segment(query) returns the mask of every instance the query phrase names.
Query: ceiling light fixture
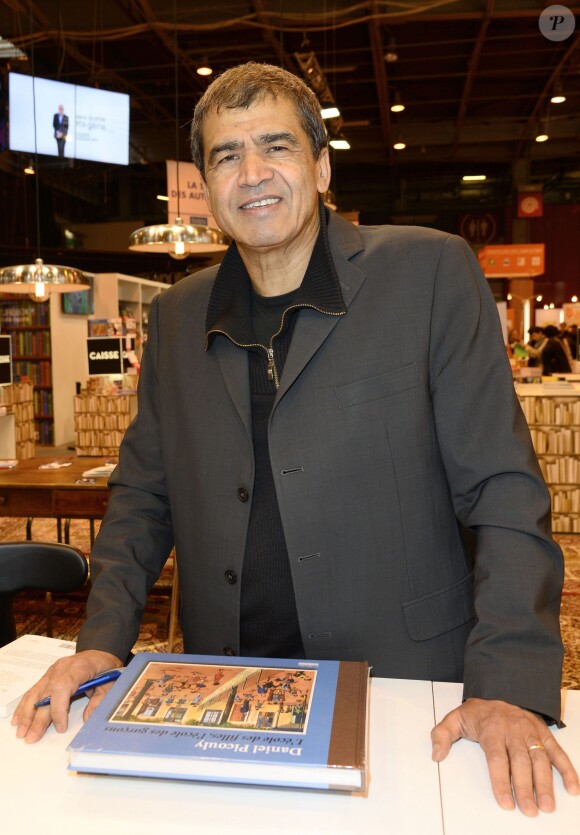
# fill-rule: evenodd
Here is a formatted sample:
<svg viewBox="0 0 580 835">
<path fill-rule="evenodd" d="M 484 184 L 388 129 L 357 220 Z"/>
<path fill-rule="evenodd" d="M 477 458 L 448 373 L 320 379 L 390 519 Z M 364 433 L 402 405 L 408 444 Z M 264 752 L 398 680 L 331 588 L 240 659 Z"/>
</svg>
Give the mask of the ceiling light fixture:
<svg viewBox="0 0 580 835">
<path fill-rule="evenodd" d="M 536 132 L 535 141 L 539 143 L 546 142 L 549 138 L 546 121 L 542 120 L 539 124 L 538 128 Z"/>
<path fill-rule="evenodd" d="M 348 149 L 350 145 L 342 136 L 341 130 L 343 125 L 343 120 L 327 81 L 325 74 L 314 52 L 295 52 L 294 56 L 305 81 L 316 94 L 321 104 L 321 117 L 327 121 L 327 130 L 330 137 L 330 143 L 333 148 Z M 333 144 L 339 142 L 340 144 Z"/>
<path fill-rule="evenodd" d="M 561 81 L 559 81 L 555 84 L 553 93 L 549 101 L 554 104 L 560 104 L 566 102 L 566 97 L 563 92 L 562 87 Z"/>
<path fill-rule="evenodd" d="M 462 181 L 467 182 L 472 182 L 485 181 L 486 179 L 486 175 L 484 174 L 481 174 L 477 175 L 463 175 L 462 177 Z"/>
<path fill-rule="evenodd" d="M 384 60 L 388 63 L 393 63 L 397 61 L 399 56 L 397 51 L 395 38 L 392 32 L 389 32 L 389 36 L 386 50 L 384 56 Z"/>
<path fill-rule="evenodd" d="M 403 138 L 401 133 L 399 133 L 394 143 L 393 144 L 393 149 L 397 150 L 398 151 L 404 150 L 406 148 L 406 144 Z"/>
<path fill-rule="evenodd" d="M 34 165 L 32 160 L 30 160 L 28 164 L 24 167 L 24 174 L 27 175 L 35 175 L 36 171 L 35 170 Z"/>
<path fill-rule="evenodd" d="M 133 232 L 130 239 L 130 250 L 140 252 L 166 252 L 172 257 L 178 260 L 185 258 L 192 254 L 221 252 L 227 249 L 228 244 L 226 236 L 219 230 L 205 226 L 184 224 L 181 217 L 177 216 L 174 223 L 160 224 L 143 227 Z"/>
<path fill-rule="evenodd" d="M 207 77 L 213 74 L 213 70 L 207 62 L 201 65 L 196 69 L 196 73 L 201 76 Z"/>
<path fill-rule="evenodd" d="M 180 214 L 179 159 L 179 97 L 178 74 L 178 50 L 176 16 L 176 0 L 173 0 L 174 34 L 174 78 L 175 100 L 175 127 L 177 214 L 173 223 L 156 224 L 135 230 L 130 237 L 129 249 L 133 251 L 168 253 L 171 257 L 180 260 L 194 254 L 216 253 L 227 249 L 229 242 L 227 236 L 220 230 L 201 225 L 184 224 Z M 164 199 L 162 195 L 158 199 Z"/>
<path fill-rule="evenodd" d="M 350 144 L 347 139 L 341 138 L 334 138 L 329 141 L 330 146 L 336 150 L 348 150 L 351 148 Z"/>
<path fill-rule="evenodd" d="M 400 92 L 396 90 L 394 101 L 390 108 L 391 111 L 396 113 L 405 111 L 405 106 L 402 102 Z"/>
<path fill-rule="evenodd" d="M 323 120 L 329 119 L 336 118 L 340 117 L 340 112 L 338 108 L 334 105 L 326 107 L 322 107 L 321 112 L 321 116 Z"/>
<path fill-rule="evenodd" d="M 34 264 L 20 265 L 0 269 L 0 293 L 29 294 L 37 301 L 45 301 L 50 292 L 69 292 L 89 289 L 90 285 L 87 275 L 80 270 L 65 266 L 44 264 L 43 260 L 39 256 Z"/>
<path fill-rule="evenodd" d="M 21 60 L 26 60 L 27 58 L 26 54 L 18 47 L 14 45 L 11 41 L 5 39 L 0 36 L 0 59 L 9 61 L 14 59 Z"/>
</svg>

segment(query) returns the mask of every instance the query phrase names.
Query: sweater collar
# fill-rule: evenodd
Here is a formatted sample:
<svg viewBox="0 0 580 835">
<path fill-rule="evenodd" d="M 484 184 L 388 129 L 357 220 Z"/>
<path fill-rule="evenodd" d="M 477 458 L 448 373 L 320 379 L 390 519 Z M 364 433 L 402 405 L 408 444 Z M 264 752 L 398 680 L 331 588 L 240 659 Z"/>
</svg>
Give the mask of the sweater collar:
<svg viewBox="0 0 580 835">
<path fill-rule="evenodd" d="M 254 339 L 251 321 L 251 284 L 249 275 L 234 241 L 228 249 L 216 275 L 206 313 L 206 349 L 210 347 L 216 335 L 223 334 L 239 345 L 248 346 L 254 344 Z M 291 307 L 311 307 L 324 314 L 341 315 L 347 311 L 333 260 L 328 239 L 328 212 L 320 198 L 319 204 L 320 230 L 305 275 L 293 301 Z"/>
</svg>

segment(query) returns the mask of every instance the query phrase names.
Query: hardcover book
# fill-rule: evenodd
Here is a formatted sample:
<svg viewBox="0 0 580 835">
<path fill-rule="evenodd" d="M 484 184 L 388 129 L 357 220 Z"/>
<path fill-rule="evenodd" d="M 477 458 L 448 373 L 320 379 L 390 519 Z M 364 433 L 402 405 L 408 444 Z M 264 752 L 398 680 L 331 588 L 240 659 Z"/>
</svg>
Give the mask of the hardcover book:
<svg viewBox="0 0 580 835">
<path fill-rule="evenodd" d="M 366 740 L 369 667 L 365 662 L 317 661 L 145 653 L 137 654 L 69 746 L 70 769 L 85 772 L 352 791 L 364 791 L 366 782 Z"/>
</svg>

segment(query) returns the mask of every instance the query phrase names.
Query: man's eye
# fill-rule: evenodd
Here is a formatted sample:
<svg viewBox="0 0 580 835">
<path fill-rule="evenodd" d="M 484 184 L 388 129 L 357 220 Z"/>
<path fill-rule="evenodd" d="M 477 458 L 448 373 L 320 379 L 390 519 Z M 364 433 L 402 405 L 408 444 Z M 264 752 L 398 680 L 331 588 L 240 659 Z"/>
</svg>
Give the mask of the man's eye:
<svg viewBox="0 0 580 835">
<path fill-rule="evenodd" d="M 232 153 L 233 154 L 229 154 L 222 157 L 218 160 L 218 165 L 223 163 L 227 163 L 235 159 L 236 155 Z"/>
<path fill-rule="evenodd" d="M 287 150 L 286 146 L 278 145 L 274 146 L 269 147 L 269 152 L 283 152 Z"/>
</svg>

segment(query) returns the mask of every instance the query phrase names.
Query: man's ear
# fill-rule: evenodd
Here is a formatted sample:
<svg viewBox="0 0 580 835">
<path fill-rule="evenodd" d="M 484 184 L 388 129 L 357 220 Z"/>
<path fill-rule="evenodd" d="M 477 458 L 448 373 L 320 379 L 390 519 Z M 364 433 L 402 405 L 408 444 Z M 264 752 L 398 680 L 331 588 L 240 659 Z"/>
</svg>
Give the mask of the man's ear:
<svg viewBox="0 0 580 835">
<path fill-rule="evenodd" d="M 322 194 L 326 193 L 329 189 L 331 178 L 331 168 L 328 148 L 323 148 L 317 161 L 318 176 L 317 185 L 318 192 Z"/>
</svg>

